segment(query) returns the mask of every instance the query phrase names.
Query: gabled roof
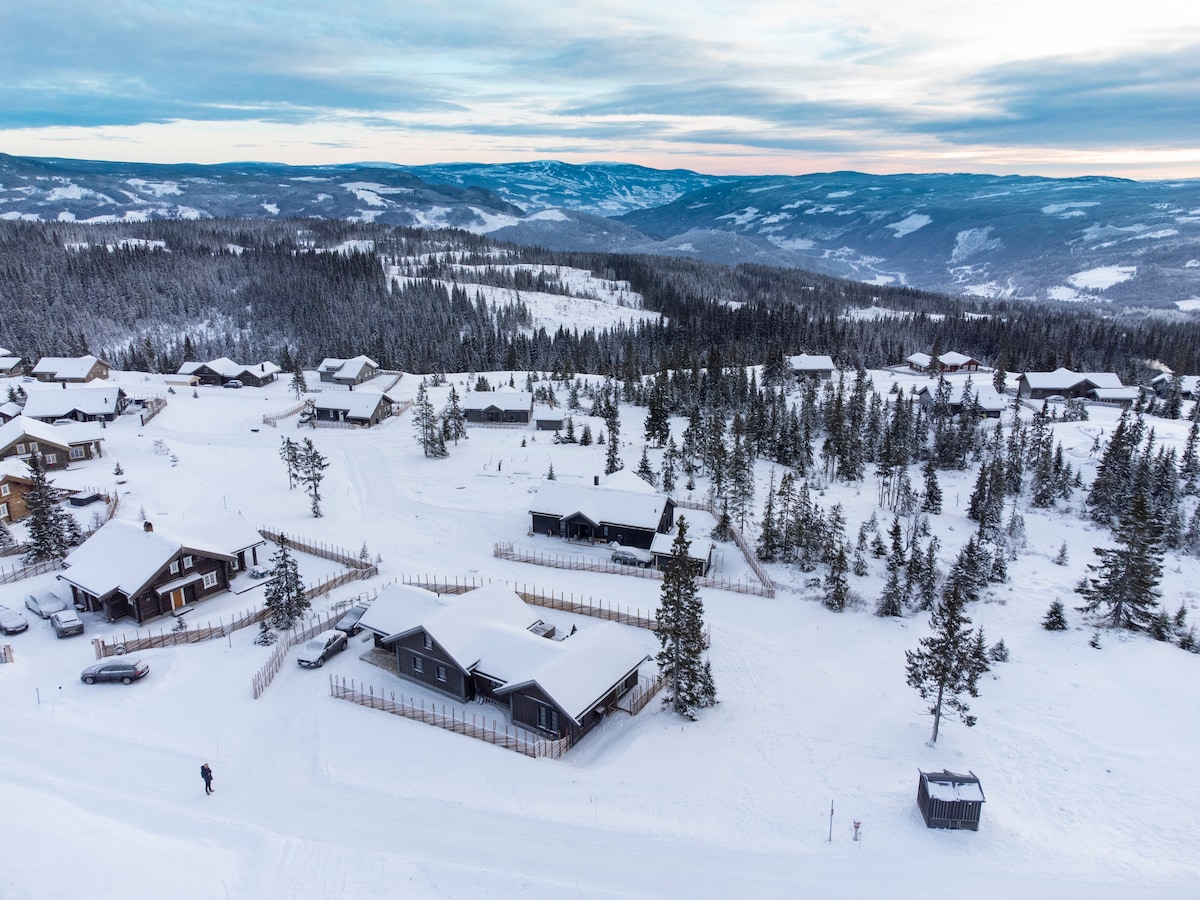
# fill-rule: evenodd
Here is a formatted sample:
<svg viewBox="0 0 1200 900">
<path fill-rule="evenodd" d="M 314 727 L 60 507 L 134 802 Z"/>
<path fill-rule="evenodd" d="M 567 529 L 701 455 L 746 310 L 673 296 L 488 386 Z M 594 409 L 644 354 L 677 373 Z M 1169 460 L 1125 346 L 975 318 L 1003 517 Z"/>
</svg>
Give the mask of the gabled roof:
<svg viewBox="0 0 1200 900">
<path fill-rule="evenodd" d="M 337 377 L 357 380 L 364 368 L 368 367 L 378 369 L 380 365 L 368 356 L 360 355 L 349 359 L 331 358 L 323 359 L 317 371 L 327 373 L 335 373 Z"/>
<path fill-rule="evenodd" d="M 1032 389 L 1043 390 L 1071 390 L 1086 382 L 1097 388 L 1120 388 L 1124 386 L 1116 374 L 1095 372 L 1077 373 L 1061 366 L 1052 372 L 1026 372 L 1021 376 Z"/>
<path fill-rule="evenodd" d="M 712 540 L 695 534 L 688 542 L 688 558 L 694 561 L 708 563 L 714 544 Z M 677 528 L 673 528 L 670 533 L 655 533 L 651 543 L 650 552 L 658 556 L 671 556 L 675 539 L 677 535 Z"/>
<path fill-rule="evenodd" d="M 1099 400 L 1131 402 L 1137 399 L 1140 394 L 1140 389 L 1136 387 L 1121 387 L 1119 388 L 1093 388 L 1089 393 Z"/>
<path fill-rule="evenodd" d="M 266 375 L 277 374 L 281 371 L 281 367 L 272 362 L 264 361 L 257 364 L 247 365 L 239 364 L 226 357 L 221 357 L 209 362 L 184 362 L 180 367 L 177 374 L 182 375 L 192 375 L 202 368 L 206 368 L 227 379 L 236 379 L 244 375 L 249 374 L 260 378 Z"/>
<path fill-rule="evenodd" d="M 565 518 L 579 513 L 595 524 L 622 525 L 656 531 L 668 503 L 674 503 L 669 496 L 653 491 L 615 489 L 602 486 L 596 487 L 555 481 L 544 483 L 533 497 L 529 512 Z"/>
<path fill-rule="evenodd" d="M 788 357 L 788 362 L 793 371 L 832 371 L 835 367 L 832 358 L 827 355 L 811 355 L 804 353 Z"/>
<path fill-rule="evenodd" d="M 906 358 L 906 362 L 920 368 L 928 368 L 932 362 L 932 356 L 921 352 L 916 352 Z"/>
<path fill-rule="evenodd" d="M 42 357 L 32 370 L 34 375 L 43 374 L 51 375 L 60 378 L 84 378 L 96 363 L 101 361 L 96 357 L 90 355 L 81 357 Z"/>
<path fill-rule="evenodd" d="M 961 366 L 970 363 L 974 363 L 978 364 L 979 361 L 967 355 L 954 351 L 949 351 L 939 355 L 938 360 L 939 364 L 946 366 Z"/>
<path fill-rule="evenodd" d="M 465 394 L 462 407 L 464 410 L 479 411 L 494 407 L 503 411 L 529 411 L 533 404 L 533 394 L 528 392 L 512 391 L 470 391 Z"/>
<path fill-rule="evenodd" d="M 333 392 L 322 392 L 312 401 L 315 409 L 343 410 L 349 417 L 367 419 L 373 415 L 382 399 L 390 404 L 395 402 L 388 394 L 361 390 L 346 392 L 339 391 Z"/>
<path fill-rule="evenodd" d="M 1200 387 L 1200 375 L 1184 375 L 1180 377 L 1181 391 L 1187 393 L 1196 394 Z M 1172 373 L 1162 373 L 1150 381 L 1153 386 L 1160 387 L 1169 386 L 1174 377 Z"/>
<path fill-rule="evenodd" d="M 75 411 L 90 415 L 107 415 L 115 412 L 121 392 L 118 386 L 95 386 L 88 385 L 69 386 L 65 389 L 44 385 L 37 389 L 29 389 L 23 415 L 35 418 L 61 417 Z"/>
<path fill-rule="evenodd" d="M 980 407 L 986 411 L 1003 411 L 1009 402 L 1005 395 L 998 393 L 991 383 L 972 383 L 971 389 Z M 966 381 L 951 381 L 948 377 L 946 381 L 950 388 L 950 397 L 949 401 L 951 405 L 960 405 L 963 400 L 963 396 L 966 385 Z M 937 385 L 924 385 L 917 393 L 918 397 L 928 394 L 931 400 L 936 397 Z"/>
<path fill-rule="evenodd" d="M 47 444 L 62 449 L 103 440 L 103 431 L 100 423 L 90 422 L 56 426 L 22 415 L 14 418 L 0 426 L 0 452 L 4 452 L 10 447 L 26 438 L 31 438 L 40 444 Z"/>
</svg>

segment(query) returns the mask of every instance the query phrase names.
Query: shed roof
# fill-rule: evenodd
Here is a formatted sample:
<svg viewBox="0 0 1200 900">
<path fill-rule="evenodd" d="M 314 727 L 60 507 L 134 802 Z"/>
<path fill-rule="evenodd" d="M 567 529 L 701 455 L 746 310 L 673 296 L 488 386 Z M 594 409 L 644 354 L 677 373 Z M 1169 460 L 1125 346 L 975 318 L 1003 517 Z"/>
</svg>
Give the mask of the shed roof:
<svg viewBox="0 0 1200 900">
<path fill-rule="evenodd" d="M 467 393 L 463 399 L 463 410 L 480 411 L 493 407 L 497 408 L 503 411 L 528 411 L 532 408 L 533 400 L 533 393 L 519 391 L 472 391 Z"/>
<path fill-rule="evenodd" d="M 832 357 L 827 355 L 811 355 L 804 353 L 788 357 L 788 363 L 793 371 L 832 371 L 835 367 Z"/>
<path fill-rule="evenodd" d="M 962 775 L 945 770 L 941 772 L 921 772 L 921 776 L 925 779 L 929 796 L 933 799 L 951 802 L 957 801 L 978 802 L 986 802 L 979 779 L 972 774 Z"/>
</svg>

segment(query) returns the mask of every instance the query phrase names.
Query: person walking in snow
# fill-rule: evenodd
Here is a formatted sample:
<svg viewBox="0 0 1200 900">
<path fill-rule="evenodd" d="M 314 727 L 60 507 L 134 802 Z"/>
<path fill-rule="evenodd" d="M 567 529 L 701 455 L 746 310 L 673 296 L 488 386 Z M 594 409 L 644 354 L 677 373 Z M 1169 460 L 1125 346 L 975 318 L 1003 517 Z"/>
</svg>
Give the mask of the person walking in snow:
<svg viewBox="0 0 1200 900">
<path fill-rule="evenodd" d="M 200 772 L 205 785 L 206 794 L 212 795 L 213 791 L 212 785 L 213 775 L 212 770 L 208 763 L 204 763 L 201 767 Z"/>
</svg>

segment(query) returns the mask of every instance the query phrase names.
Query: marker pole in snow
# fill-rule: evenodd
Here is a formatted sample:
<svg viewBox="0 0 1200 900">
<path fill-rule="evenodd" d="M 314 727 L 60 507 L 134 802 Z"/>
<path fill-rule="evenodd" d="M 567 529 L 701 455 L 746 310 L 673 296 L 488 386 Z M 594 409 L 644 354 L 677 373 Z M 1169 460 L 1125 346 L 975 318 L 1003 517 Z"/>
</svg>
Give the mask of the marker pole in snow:
<svg viewBox="0 0 1200 900">
<path fill-rule="evenodd" d="M 834 803 L 831 799 L 830 821 L 829 836 L 829 842 L 832 842 L 832 835 L 834 812 Z"/>
</svg>

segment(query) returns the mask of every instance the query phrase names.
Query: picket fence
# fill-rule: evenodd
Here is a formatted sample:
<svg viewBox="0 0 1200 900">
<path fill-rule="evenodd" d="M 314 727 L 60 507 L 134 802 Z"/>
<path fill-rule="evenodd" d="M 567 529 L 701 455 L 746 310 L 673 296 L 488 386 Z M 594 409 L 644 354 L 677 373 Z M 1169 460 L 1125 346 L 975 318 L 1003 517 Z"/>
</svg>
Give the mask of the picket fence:
<svg viewBox="0 0 1200 900">
<path fill-rule="evenodd" d="M 728 530 L 729 535 L 742 554 L 745 560 L 761 583 L 763 590 L 760 595 L 774 598 L 776 593 L 776 585 L 762 564 L 753 550 L 747 543 L 737 528 L 731 524 Z M 706 512 L 718 519 L 721 515 L 710 503 L 702 504 L 686 500 L 677 500 L 677 506 Z"/>
<path fill-rule="evenodd" d="M 444 704 L 440 711 L 433 703 L 419 702 L 391 692 L 385 696 L 382 690 L 377 693 L 373 686 L 356 684 L 331 675 L 330 688 L 333 697 L 414 720 L 460 734 L 534 758 L 561 759 L 570 747 L 570 738 L 552 739 L 536 737 L 525 731 L 505 723 L 502 729 L 493 719 L 491 726 L 474 713 L 468 721 L 465 711 L 461 717 L 452 706 L 448 713 Z"/>
<path fill-rule="evenodd" d="M 340 601 L 326 613 L 312 616 L 306 623 L 300 624 L 278 636 L 272 652 L 267 661 L 252 677 L 252 695 L 254 699 L 259 699 L 278 673 L 290 649 L 295 646 L 330 628 L 351 606 L 368 604 L 378 594 L 372 594 L 369 598 L 364 594 L 351 600 Z"/>
</svg>

